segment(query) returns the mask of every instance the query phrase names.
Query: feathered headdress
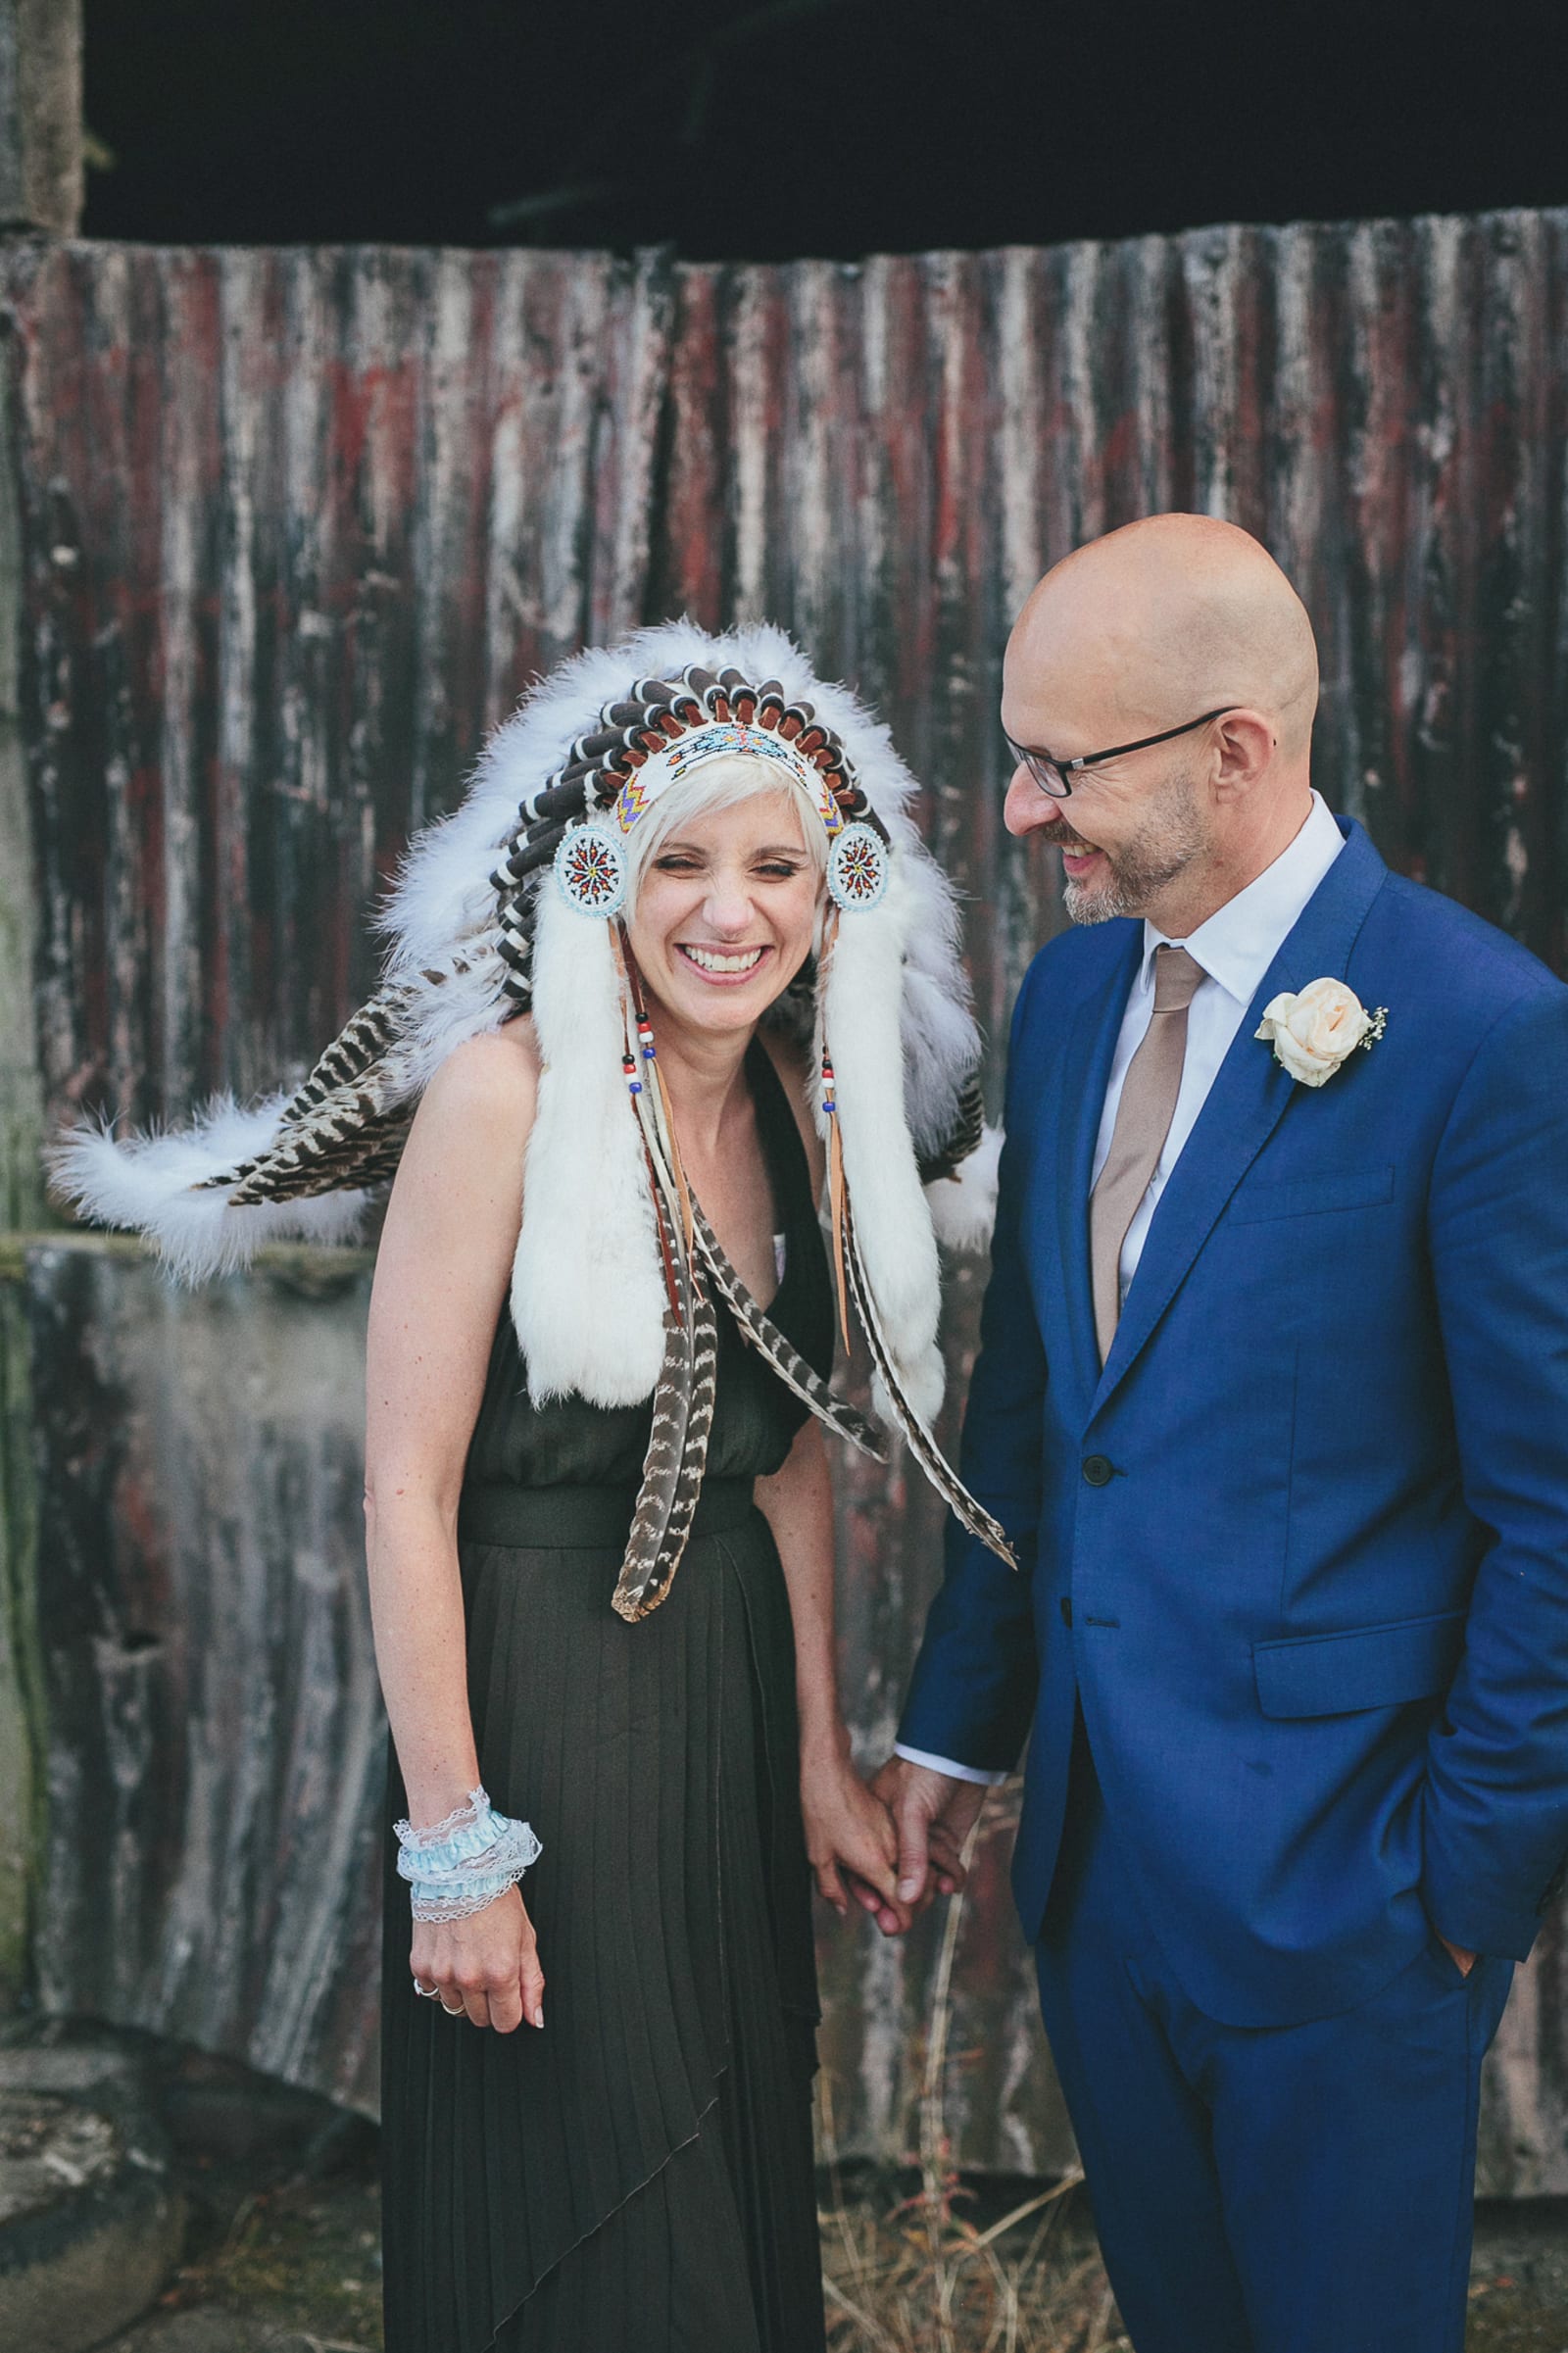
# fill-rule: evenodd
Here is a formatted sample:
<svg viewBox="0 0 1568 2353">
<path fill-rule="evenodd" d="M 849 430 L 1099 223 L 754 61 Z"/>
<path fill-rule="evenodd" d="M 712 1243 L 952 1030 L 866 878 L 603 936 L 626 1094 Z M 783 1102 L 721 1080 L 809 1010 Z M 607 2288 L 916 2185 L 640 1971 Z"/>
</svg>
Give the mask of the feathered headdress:
<svg viewBox="0 0 1568 2353">
<path fill-rule="evenodd" d="M 842 1306 L 852 1299 L 873 1358 L 875 1402 L 965 1523 L 1009 1559 L 1004 1534 L 962 1489 L 929 1435 L 942 1396 L 937 1238 L 970 1248 L 987 1240 L 995 1200 L 995 1138 L 982 1126 L 978 1041 L 958 954 L 954 895 L 907 814 L 916 787 L 883 728 L 846 689 L 822 684 L 785 634 L 762 625 L 713 637 L 678 621 L 576 657 L 546 678 L 489 743 L 462 807 L 414 841 L 382 923 L 391 943 L 383 982 L 296 1089 L 244 1111 L 222 1101 L 180 1134 L 118 1142 L 105 1130 L 76 1130 L 53 1153 L 58 1188 L 97 1221 L 145 1231 L 173 1270 L 190 1281 L 236 1266 L 274 1236 L 343 1241 L 397 1163 L 421 1089 L 456 1044 L 530 1009 L 542 1067 L 510 1299 L 533 1399 L 573 1392 L 607 1407 L 655 1398 L 653 1435 L 615 1608 L 640 1617 L 667 1593 L 695 1509 L 712 1408 L 714 1294 L 810 1410 L 866 1450 L 882 1452 L 877 1433 L 830 1393 L 745 1290 L 685 1183 L 641 991 L 619 928 L 630 835 L 664 790 L 707 760 L 737 756 L 768 760 L 815 812 L 827 837 L 829 907 L 821 949 L 770 1011 L 813 1051 L 816 1121 L 828 1144 L 835 1263 Z"/>
</svg>

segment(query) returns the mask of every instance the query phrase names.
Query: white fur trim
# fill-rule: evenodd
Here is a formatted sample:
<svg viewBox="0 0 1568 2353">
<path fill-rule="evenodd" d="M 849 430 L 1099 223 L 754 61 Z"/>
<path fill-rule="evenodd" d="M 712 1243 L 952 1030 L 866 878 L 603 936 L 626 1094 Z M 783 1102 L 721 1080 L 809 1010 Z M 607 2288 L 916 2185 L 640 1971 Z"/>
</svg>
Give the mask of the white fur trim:
<svg viewBox="0 0 1568 2353">
<path fill-rule="evenodd" d="M 606 921 L 572 910 L 549 884 L 540 896 L 535 941 L 533 1013 L 543 1070 L 525 1162 L 523 1214 L 511 1287 L 512 1307 L 534 1402 L 575 1392 L 596 1405 L 633 1405 L 653 1394 L 663 1356 L 663 1295 L 658 1240 L 643 1147 L 621 1068 L 626 1040 L 619 984 Z"/>
<path fill-rule="evenodd" d="M 885 1341 L 910 1403 L 928 1424 L 941 1408 L 944 1366 L 936 1342 L 940 1305 L 940 1268 L 930 1213 L 919 1180 L 906 1114 L 901 1029 L 905 953 L 921 903 L 902 858 L 895 854 L 885 894 L 874 908 L 840 914 L 821 992 L 823 1031 L 834 1069 L 844 1166 L 860 1251 Z"/>
<path fill-rule="evenodd" d="M 287 1238 L 338 1245 L 357 1237 L 369 1195 L 362 1191 L 335 1192 L 304 1199 L 232 1207 L 223 1192 L 193 1189 L 272 1144 L 285 1093 L 243 1110 L 227 1096 L 215 1100 L 182 1132 L 117 1142 L 104 1126 L 71 1130 L 48 1153 L 54 1188 L 87 1217 L 102 1225 L 145 1232 L 172 1273 L 190 1284 L 245 1266 L 264 1244 Z"/>
<path fill-rule="evenodd" d="M 989 1246 L 995 1222 L 1003 1131 L 986 1125 L 977 1149 L 960 1163 L 953 1177 L 936 1179 L 925 1187 L 925 1195 L 938 1242 L 955 1250 L 969 1253 L 983 1252 Z"/>
</svg>

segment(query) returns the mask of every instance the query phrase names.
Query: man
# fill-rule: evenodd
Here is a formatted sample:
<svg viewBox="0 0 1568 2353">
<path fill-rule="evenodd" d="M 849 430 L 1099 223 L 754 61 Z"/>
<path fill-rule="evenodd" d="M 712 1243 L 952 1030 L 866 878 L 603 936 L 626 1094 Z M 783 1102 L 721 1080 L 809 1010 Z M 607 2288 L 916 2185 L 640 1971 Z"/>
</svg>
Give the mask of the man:
<svg viewBox="0 0 1568 2353">
<path fill-rule="evenodd" d="M 1390 874 L 1359 826 L 1333 818 L 1308 782 L 1318 665 L 1305 610 L 1263 548 L 1229 524 L 1165 515 L 1108 535 L 1058 564 L 1033 592 L 1007 646 L 1002 717 L 1017 753 L 1005 822 L 1061 853 L 1071 930 L 1035 958 L 1014 1012 L 997 1244 L 965 1430 L 963 1478 L 1018 1543 L 1022 1576 L 956 1535 L 881 1789 L 901 1828 L 901 1899 L 952 1881 L 954 1844 L 1030 1735 L 1013 1882 L 1118 2300 L 1139 2353 L 1457 2353 L 1463 2338 L 1480 2063 L 1568 1846 L 1568 993 L 1526 952 L 1452 904 Z"/>
</svg>

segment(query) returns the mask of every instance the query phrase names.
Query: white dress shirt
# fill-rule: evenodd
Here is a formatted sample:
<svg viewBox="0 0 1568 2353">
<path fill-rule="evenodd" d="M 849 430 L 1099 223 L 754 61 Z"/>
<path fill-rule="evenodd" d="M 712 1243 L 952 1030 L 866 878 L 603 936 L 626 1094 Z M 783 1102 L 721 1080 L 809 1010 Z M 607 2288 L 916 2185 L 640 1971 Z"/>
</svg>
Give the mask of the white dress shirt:
<svg viewBox="0 0 1568 2353">
<path fill-rule="evenodd" d="M 1123 1017 L 1103 1100 L 1092 1170 L 1091 1190 L 1107 1159 L 1127 1070 L 1148 1030 L 1154 1005 L 1154 951 L 1163 944 L 1183 945 L 1205 973 L 1191 1001 L 1181 1083 L 1171 1124 L 1153 1175 L 1123 1241 L 1119 1269 L 1122 1300 L 1126 1299 L 1157 1203 L 1249 1007 L 1274 958 L 1344 846 L 1344 837 L 1322 798 L 1313 792 L 1311 809 L 1294 840 L 1269 867 L 1181 942 L 1172 942 L 1146 920 L 1142 959 Z M 962 1780 L 992 1784 L 1007 1778 L 896 1743 L 896 1754 Z"/>
</svg>

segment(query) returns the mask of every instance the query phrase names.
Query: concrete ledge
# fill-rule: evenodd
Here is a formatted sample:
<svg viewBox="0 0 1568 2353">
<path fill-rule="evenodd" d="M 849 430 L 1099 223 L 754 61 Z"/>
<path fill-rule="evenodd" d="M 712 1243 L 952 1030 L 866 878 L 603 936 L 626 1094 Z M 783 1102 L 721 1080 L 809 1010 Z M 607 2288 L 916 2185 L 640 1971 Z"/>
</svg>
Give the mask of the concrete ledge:
<svg viewBox="0 0 1568 2353">
<path fill-rule="evenodd" d="M 44 2353 L 84 2353 L 128 2325 L 153 2302 L 176 2260 L 183 2225 L 183 2202 L 171 2183 L 168 2149 L 137 2059 L 121 2049 L 90 2046 L 0 2049 L 0 2343 Z"/>
</svg>

